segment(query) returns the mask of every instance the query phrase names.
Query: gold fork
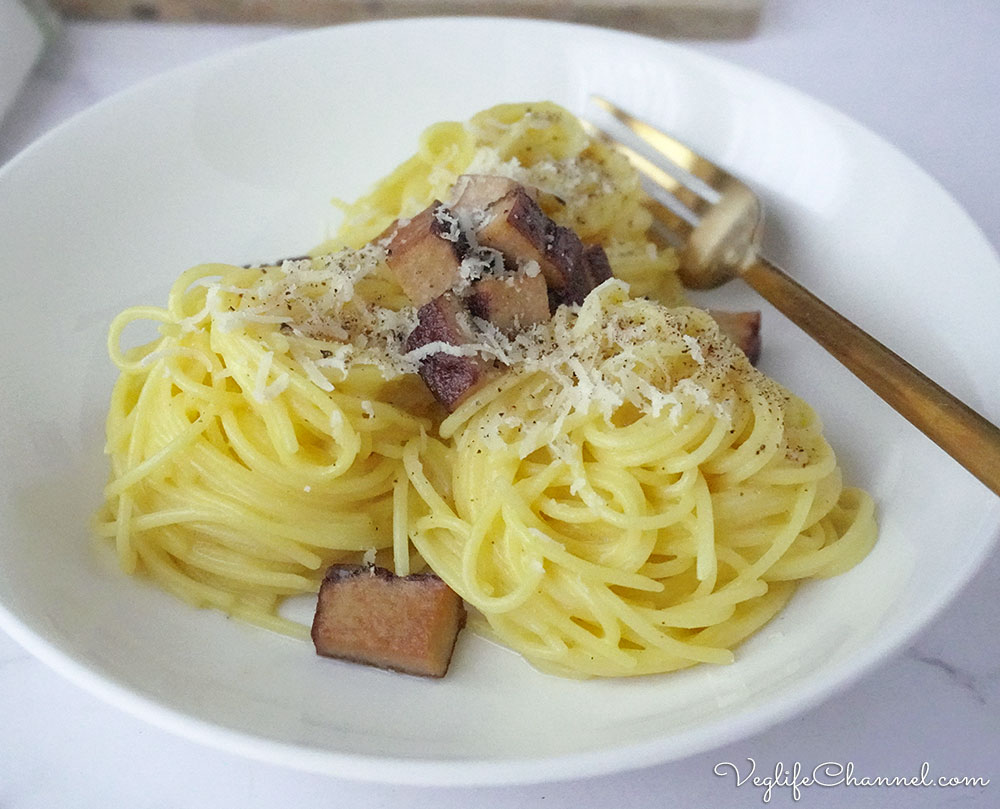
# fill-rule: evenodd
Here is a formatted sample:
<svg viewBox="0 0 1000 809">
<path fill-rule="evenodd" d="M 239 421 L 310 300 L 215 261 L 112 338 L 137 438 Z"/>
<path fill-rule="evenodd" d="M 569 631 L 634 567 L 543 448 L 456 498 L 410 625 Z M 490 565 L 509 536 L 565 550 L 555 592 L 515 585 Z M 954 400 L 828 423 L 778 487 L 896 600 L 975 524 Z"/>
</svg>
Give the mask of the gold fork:
<svg viewBox="0 0 1000 809">
<path fill-rule="evenodd" d="M 594 96 L 593 101 L 617 119 L 654 150 L 683 171 L 674 173 L 597 129 L 596 134 L 626 156 L 641 173 L 674 198 L 675 210 L 659 204 L 650 206 L 656 218 L 679 249 L 681 278 L 688 287 L 712 288 L 739 276 L 821 345 L 899 413 L 917 427 L 995 493 L 1000 495 L 1000 428 L 995 426 L 801 286 L 758 252 L 764 212 L 756 195 L 740 180 L 671 137 L 627 113 L 605 99 Z"/>
</svg>

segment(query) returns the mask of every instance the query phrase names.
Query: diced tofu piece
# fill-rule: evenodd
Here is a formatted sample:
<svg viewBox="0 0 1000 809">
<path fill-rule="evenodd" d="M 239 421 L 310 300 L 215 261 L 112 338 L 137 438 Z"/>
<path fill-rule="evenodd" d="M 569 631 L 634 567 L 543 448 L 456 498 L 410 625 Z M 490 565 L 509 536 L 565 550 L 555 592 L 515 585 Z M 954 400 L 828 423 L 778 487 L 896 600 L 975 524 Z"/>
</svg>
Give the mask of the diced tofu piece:
<svg viewBox="0 0 1000 809">
<path fill-rule="evenodd" d="M 435 201 L 426 209 L 407 222 L 397 225 L 386 234 L 386 261 L 397 282 L 415 306 L 422 306 L 451 288 L 458 278 L 459 268 L 468 244 L 453 214 L 440 201 Z"/>
<path fill-rule="evenodd" d="M 591 289 L 595 288 L 612 277 L 612 270 L 606 254 L 602 246 L 595 244 L 585 248 L 583 254 L 584 267 Z"/>
<path fill-rule="evenodd" d="M 562 289 L 566 284 L 566 279 L 559 268 L 552 264 L 547 254 L 547 247 L 552 237 L 555 225 L 523 188 L 519 186 L 512 191 L 493 203 L 487 208 L 484 220 L 476 234 L 477 241 L 481 245 L 499 250 L 512 262 L 533 260 L 538 263 L 550 288 Z"/>
<path fill-rule="evenodd" d="M 317 654 L 356 662 L 415 675 L 440 678 L 447 673 L 459 630 L 464 626 L 466 614 L 462 599 L 434 574 L 420 573 L 400 578 L 384 568 L 362 565 L 333 565 L 327 571 L 320 590 L 311 633 Z"/>
<path fill-rule="evenodd" d="M 553 309 L 560 304 L 581 304 L 592 290 L 611 277 L 611 268 L 603 248 L 599 245 L 585 246 L 573 231 L 564 227 L 555 227 L 547 252 L 550 261 L 560 269 L 560 273 L 566 280 L 565 286 L 559 290 L 550 290 L 550 302 Z"/>
<path fill-rule="evenodd" d="M 493 203 L 516 189 L 523 187 L 526 193 L 534 199 L 535 195 L 534 190 L 526 186 L 522 186 L 516 181 L 506 177 L 491 175 L 468 174 L 460 176 L 453 187 L 449 208 L 461 217 L 473 217 L 484 211 Z"/>
<path fill-rule="evenodd" d="M 560 284 L 549 282 L 550 298 L 555 307 L 560 304 L 577 304 L 582 303 L 590 289 L 583 262 L 584 246 L 575 232 L 568 228 L 560 226 L 553 226 L 546 245 L 546 256 L 551 267 L 555 268 L 554 276 L 560 279 Z M 546 279 L 553 277 L 551 272 Z"/>
<path fill-rule="evenodd" d="M 730 312 L 714 310 L 709 310 L 709 314 L 713 317 L 722 332 L 745 353 L 752 364 L 756 364 L 759 359 L 761 348 L 761 337 L 760 333 L 761 315 L 760 311 L 740 312 Z"/>
<path fill-rule="evenodd" d="M 422 359 L 419 374 L 438 401 L 451 412 L 469 395 L 486 381 L 491 365 L 479 355 L 459 356 L 438 351 Z M 431 343 L 442 342 L 457 346 L 471 343 L 472 337 L 459 318 L 466 314 L 462 303 L 450 293 L 438 297 L 418 308 L 418 323 L 407 339 L 405 350 L 409 352 Z"/>
<path fill-rule="evenodd" d="M 582 302 L 593 288 L 610 276 L 610 269 L 603 251 L 599 246 L 585 247 L 574 231 L 569 228 L 556 225 L 521 186 L 490 205 L 476 235 L 479 244 L 502 251 L 509 264 L 531 260 L 537 262 L 546 280 L 551 311 L 561 304 L 577 304 Z"/>
<path fill-rule="evenodd" d="M 544 277 L 537 271 L 531 276 L 523 269 L 505 277 L 485 277 L 473 283 L 466 303 L 471 314 L 494 323 L 505 335 L 512 336 L 522 330 L 549 319 L 550 313 L 547 287 Z"/>
</svg>

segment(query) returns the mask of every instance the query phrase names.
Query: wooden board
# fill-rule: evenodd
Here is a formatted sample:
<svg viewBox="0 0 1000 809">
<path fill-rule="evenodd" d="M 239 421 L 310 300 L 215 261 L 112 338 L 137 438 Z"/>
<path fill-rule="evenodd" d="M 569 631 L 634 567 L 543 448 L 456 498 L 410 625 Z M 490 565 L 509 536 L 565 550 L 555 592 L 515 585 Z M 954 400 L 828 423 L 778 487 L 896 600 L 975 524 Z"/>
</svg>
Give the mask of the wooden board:
<svg viewBox="0 0 1000 809">
<path fill-rule="evenodd" d="M 515 16 L 561 20 L 599 25 L 661 36 L 710 37 L 742 37 L 750 35 L 756 28 L 764 0 L 52 0 L 54 6 L 67 16 L 81 18 L 268 23 L 323 25 L 354 21 L 416 16 L 465 15 Z"/>
</svg>

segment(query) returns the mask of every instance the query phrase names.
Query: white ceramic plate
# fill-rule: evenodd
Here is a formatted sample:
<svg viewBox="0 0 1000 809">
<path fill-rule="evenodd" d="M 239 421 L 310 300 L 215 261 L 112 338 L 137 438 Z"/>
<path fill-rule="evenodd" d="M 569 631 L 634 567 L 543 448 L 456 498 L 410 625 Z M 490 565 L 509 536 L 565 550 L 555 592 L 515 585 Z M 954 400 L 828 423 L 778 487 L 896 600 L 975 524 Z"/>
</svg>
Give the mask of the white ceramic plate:
<svg viewBox="0 0 1000 809">
<path fill-rule="evenodd" d="M 680 757 L 737 739 L 827 698 L 907 641 L 964 585 L 990 548 L 1000 519 L 997 500 L 778 315 L 765 307 L 765 369 L 808 399 L 821 412 L 849 479 L 870 489 L 878 500 L 882 537 L 870 557 L 848 575 L 803 587 L 785 613 L 741 648 L 735 665 L 632 680 L 573 682 L 538 674 L 517 656 L 466 633 L 447 679 L 435 683 L 316 658 L 309 647 L 186 605 L 118 572 L 88 537 L 88 518 L 99 502 L 106 467 L 101 453 L 104 410 L 115 374 L 104 350 L 106 324 L 119 309 L 136 303 L 160 303 L 179 271 L 203 260 L 242 262 L 297 253 L 319 241 L 330 218 L 329 196 L 353 197 L 412 151 L 420 129 L 437 120 L 462 118 L 499 101 L 550 98 L 583 113 L 592 91 L 614 98 L 735 169 L 762 192 L 770 208 L 769 252 L 815 290 L 994 419 L 1000 418 L 1000 354 L 980 336 L 1000 321 L 1000 267 L 993 250 L 944 191 L 896 151 L 844 117 L 772 81 L 669 44 L 606 31 L 554 24 L 490 20 L 432 20 L 342 27 L 265 43 L 163 76 L 98 106 L 42 139 L 0 173 L 0 240 L 3 269 L 2 539 L 0 543 L 0 618 L 5 629 L 58 670 L 127 710 L 195 739 L 265 760 L 354 778 L 432 784 L 521 782 L 598 774 Z M 760 306 L 746 290 L 734 285 L 701 298 L 719 304 Z"/>
</svg>

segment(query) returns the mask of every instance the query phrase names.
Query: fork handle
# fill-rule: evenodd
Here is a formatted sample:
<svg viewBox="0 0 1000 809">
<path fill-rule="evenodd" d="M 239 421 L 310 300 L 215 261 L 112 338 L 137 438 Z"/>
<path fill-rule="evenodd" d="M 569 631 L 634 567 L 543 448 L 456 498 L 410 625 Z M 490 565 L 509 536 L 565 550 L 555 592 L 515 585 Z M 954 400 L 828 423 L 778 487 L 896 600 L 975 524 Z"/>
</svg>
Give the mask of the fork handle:
<svg viewBox="0 0 1000 809">
<path fill-rule="evenodd" d="M 995 493 L 1000 495 L 1000 429 L 942 388 L 900 357 L 823 302 L 766 259 L 759 257 L 741 270 L 741 276 L 761 295 L 814 339 L 892 407 L 937 444 Z"/>
</svg>

